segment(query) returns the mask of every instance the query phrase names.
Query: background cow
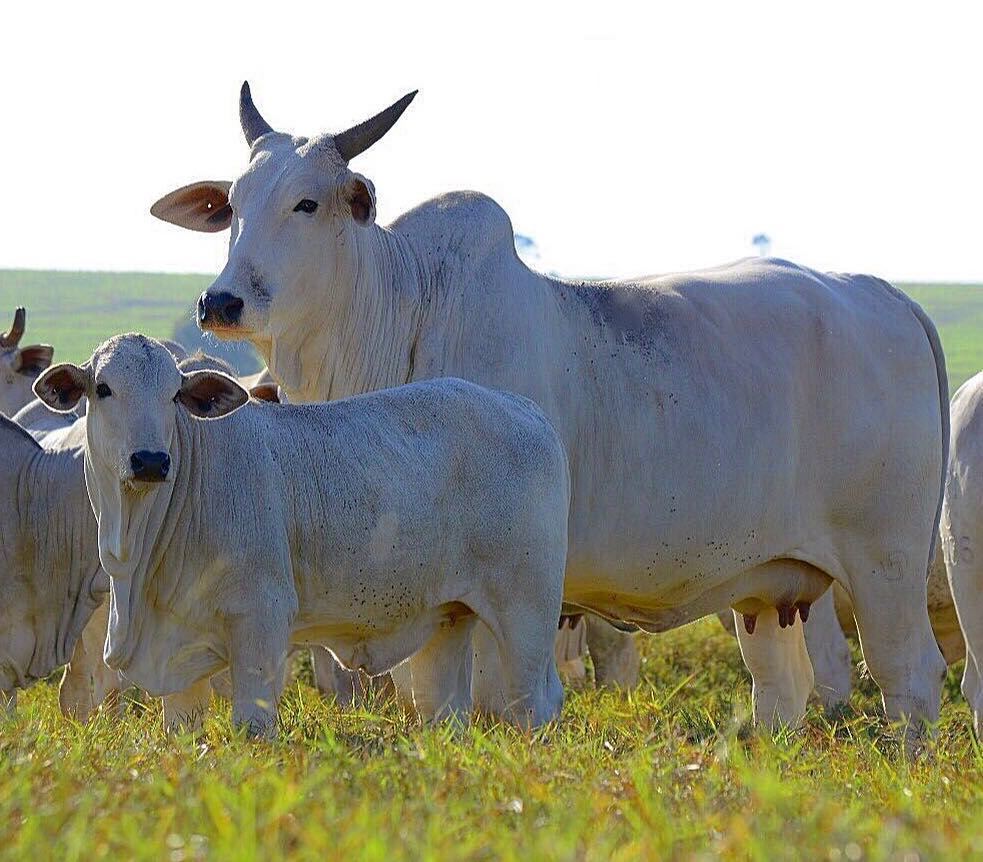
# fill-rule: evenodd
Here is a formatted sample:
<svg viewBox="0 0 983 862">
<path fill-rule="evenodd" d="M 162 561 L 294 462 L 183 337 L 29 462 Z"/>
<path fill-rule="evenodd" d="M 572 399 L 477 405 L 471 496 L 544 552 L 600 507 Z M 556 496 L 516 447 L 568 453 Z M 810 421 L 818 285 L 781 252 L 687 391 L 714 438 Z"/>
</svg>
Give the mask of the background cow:
<svg viewBox="0 0 983 862">
<path fill-rule="evenodd" d="M 978 737 L 983 731 L 983 371 L 962 385 L 953 398 L 951 407 L 952 425 L 952 450 L 948 472 L 941 531 L 942 545 L 948 578 L 960 625 L 965 638 L 966 661 L 962 683 L 962 692 L 972 711 L 974 728 Z"/>
<path fill-rule="evenodd" d="M 35 398 L 32 387 L 37 376 L 51 364 L 54 350 L 50 345 L 36 344 L 21 348 L 19 345 L 25 331 L 26 311 L 22 306 L 15 310 L 13 323 L 10 330 L 0 336 L 0 413 L 10 417 Z"/>
</svg>

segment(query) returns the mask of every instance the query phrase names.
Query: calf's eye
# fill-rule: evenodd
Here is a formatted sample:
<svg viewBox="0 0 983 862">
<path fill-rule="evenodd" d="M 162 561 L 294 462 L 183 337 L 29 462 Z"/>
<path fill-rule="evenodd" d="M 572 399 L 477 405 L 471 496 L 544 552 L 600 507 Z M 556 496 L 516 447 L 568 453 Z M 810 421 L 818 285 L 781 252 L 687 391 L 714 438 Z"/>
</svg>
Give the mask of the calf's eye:
<svg viewBox="0 0 983 862">
<path fill-rule="evenodd" d="M 310 199 L 302 199 L 294 208 L 294 212 L 303 212 L 307 214 L 312 214 L 316 211 L 318 206 L 317 202 Z"/>
<path fill-rule="evenodd" d="M 103 383 L 99 383 L 96 388 L 96 392 L 97 396 L 101 399 L 111 396 L 112 392 L 110 388 L 107 384 Z"/>
</svg>

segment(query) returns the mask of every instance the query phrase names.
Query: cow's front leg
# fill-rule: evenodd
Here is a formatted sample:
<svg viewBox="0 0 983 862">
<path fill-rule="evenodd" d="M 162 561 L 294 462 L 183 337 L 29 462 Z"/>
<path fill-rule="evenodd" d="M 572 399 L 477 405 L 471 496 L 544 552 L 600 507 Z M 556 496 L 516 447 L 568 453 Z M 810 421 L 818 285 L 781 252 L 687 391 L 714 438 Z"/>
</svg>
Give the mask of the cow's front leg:
<svg viewBox="0 0 983 862">
<path fill-rule="evenodd" d="M 276 735 L 277 704 L 282 689 L 285 665 L 289 651 L 289 625 L 275 625 L 271 620 L 259 621 L 241 619 L 230 625 L 229 662 L 232 684 L 233 723 L 238 728 L 244 728 L 248 736 L 270 738 Z"/>
</svg>

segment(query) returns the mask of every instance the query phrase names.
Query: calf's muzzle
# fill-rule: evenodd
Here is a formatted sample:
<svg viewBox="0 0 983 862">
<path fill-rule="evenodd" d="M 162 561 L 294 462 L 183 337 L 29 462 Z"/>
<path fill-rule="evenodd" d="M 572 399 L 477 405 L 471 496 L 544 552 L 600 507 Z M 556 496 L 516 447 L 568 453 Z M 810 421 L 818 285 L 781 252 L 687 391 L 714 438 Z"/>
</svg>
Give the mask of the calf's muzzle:
<svg viewBox="0 0 983 862">
<path fill-rule="evenodd" d="M 130 462 L 134 480 L 145 482 L 162 482 L 166 480 L 170 467 L 170 458 L 168 454 L 163 452 L 153 452 L 142 450 L 131 454 Z"/>
</svg>

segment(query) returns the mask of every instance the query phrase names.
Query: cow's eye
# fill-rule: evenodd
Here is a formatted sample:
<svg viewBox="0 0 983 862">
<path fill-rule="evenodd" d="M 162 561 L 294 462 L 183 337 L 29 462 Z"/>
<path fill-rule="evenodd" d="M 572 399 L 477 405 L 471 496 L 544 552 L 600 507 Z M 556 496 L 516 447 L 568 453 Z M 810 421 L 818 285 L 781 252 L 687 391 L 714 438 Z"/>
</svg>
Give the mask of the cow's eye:
<svg viewBox="0 0 983 862">
<path fill-rule="evenodd" d="M 307 214 L 312 214 L 316 211 L 318 206 L 317 202 L 310 199 L 302 199 L 294 208 L 294 212 L 303 212 Z"/>
<path fill-rule="evenodd" d="M 96 392 L 97 396 L 101 399 L 111 396 L 112 392 L 110 388 L 107 384 L 103 383 L 99 383 L 96 388 Z"/>
</svg>

